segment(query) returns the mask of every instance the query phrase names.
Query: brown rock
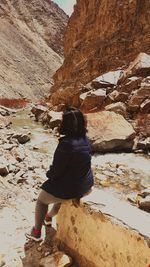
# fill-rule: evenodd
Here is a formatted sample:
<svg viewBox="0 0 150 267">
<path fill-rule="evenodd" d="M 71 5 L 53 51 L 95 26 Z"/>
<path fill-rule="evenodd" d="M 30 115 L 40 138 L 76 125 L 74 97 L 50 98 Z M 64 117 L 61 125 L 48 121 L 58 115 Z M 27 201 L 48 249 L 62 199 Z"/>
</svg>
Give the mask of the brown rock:
<svg viewBox="0 0 150 267">
<path fill-rule="evenodd" d="M 93 151 L 104 152 L 112 151 L 116 151 L 131 150 L 133 146 L 133 140 L 135 136 L 135 133 L 132 127 L 123 117 L 123 116 L 113 113 L 115 112 L 104 111 L 102 112 L 87 114 L 88 124 L 88 133 L 92 146 Z"/>
<path fill-rule="evenodd" d="M 1 164 L 0 167 L 0 174 L 1 176 L 5 176 L 9 174 L 9 170 L 8 167 L 3 164 Z"/>
<path fill-rule="evenodd" d="M 150 99 L 147 99 L 140 105 L 140 109 L 141 113 L 150 113 Z"/>
<path fill-rule="evenodd" d="M 139 208 L 148 212 L 150 212 L 150 196 L 146 196 L 145 198 L 141 200 L 139 204 Z"/>
<path fill-rule="evenodd" d="M 120 77 L 119 82 L 119 83 L 124 81 L 125 79 L 130 77 L 133 76 L 140 76 L 145 77 L 149 75 L 150 75 L 150 55 L 149 55 L 145 53 L 140 53 L 137 57 L 124 72 L 122 76 Z"/>
<path fill-rule="evenodd" d="M 62 252 L 57 252 L 47 257 L 42 259 L 40 263 L 39 267 L 67 267 L 71 266 L 72 262 L 71 258 Z"/>
<path fill-rule="evenodd" d="M 51 92 L 57 92 L 57 101 L 61 103 L 63 96 L 67 96 L 66 91 L 69 87 L 73 86 L 73 88 L 78 90 L 80 84 L 86 84 L 95 78 L 111 70 L 116 70 L 118 67 L 123 66 L 134 60 L 141 50 L 142 51 L 148 53 L 150 52 L 149 43 L 150 30 L 148 26 L 150 23 L 149 13 L 150 5 L 150 1 L 140 1 L 134 0 L 121 2 L 117 0 L 112 1 L 106 0 L 97 1 L 97 0 L 89 1 L 91 0 L 84 1 L 78 0 L 74 12 L 69 21 L 64 41 L 65 59 L 63 65 L 56 73 L 54 77 L 54 85 Z M 134 73 L 138 73 L 138 75 L 146 75 L 149 73 L 148 64 L 140 63 L 140 72 L 134 67 Z M 60 99 L 59 90 L 62 89 Z M 134 28 L 130 26 L 134 24 Z"/>
<path fill-rule="evenodd" d="M 135 127 L 137 128 L 137 132 L 139 132 L 145 137 L 150 136 L 150 114 L 139 114 L 135 122 Z"/>
<path fill-rule="evenodd" d="M 13 138 L 17 139 L 20 144 L 24 144 L 28 142 L 29 140 L 30 142 L 30 137 L 31 139 L 30 134 L 24 134 L 20 133 L 22 134 L 15 134 L 14 133 Z"/>
<path fill-rule="evenodd" d="M 150 95 L 150 87 L 144 87 L 142 88 L 141 86 L 141 88 L 134 92 L 132 96 L 131 96 L 129 101 L 128 102 L 128 106 L 131 111 L 133 111 L 131 110 L 135 111 L 140 109 L 140 106 L 145 99 L 146 98 Z"/>
<path fill-rule="evenodd" d="M 89 93 L 84 93 L 84 97 L 82 93 L 81 97 L 83 100 L 83 101 L 80 107 L 82 111 L 83 110 L 85 112 L 89 111 L 95 108 L 99 108 L 101 107 L 106 96 L 106 90 L 104 89 L 98 89 L 98 90 L 87 92 Z"/>
<path fill-rule="evenodd" d="M 141 81 L 142 79 L 138 77 L 134 77 L 134 76 L 130 78 L 129 78 L 125 84 L 124 83 L 122 84 L 121 82 L 120 87 L 120 89 L 118 86 L 117 90 L 123 92 L 130 94 L 131 92 L 136 90 L 139 89 L 140 85 L 141 85 Z"/>
</svg>

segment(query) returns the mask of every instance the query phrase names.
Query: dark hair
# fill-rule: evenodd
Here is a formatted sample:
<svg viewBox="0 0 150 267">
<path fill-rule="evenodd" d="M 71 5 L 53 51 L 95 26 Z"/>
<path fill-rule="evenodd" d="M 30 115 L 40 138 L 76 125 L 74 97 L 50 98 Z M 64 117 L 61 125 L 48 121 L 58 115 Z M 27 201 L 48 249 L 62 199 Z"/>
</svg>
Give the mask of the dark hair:
<svg viewBox="0 0 150 267">
<path fill-rule="evenodd" d="M 72 107 L 67 107 L 63 114 L 62 121 L 59 129 L 59 133 L 66 136 L 79 138 L 80 137 L 85 137 L 87 131 L 86 126 L 86 120 L 83 114 L 79 109 Z"/>
</svg>

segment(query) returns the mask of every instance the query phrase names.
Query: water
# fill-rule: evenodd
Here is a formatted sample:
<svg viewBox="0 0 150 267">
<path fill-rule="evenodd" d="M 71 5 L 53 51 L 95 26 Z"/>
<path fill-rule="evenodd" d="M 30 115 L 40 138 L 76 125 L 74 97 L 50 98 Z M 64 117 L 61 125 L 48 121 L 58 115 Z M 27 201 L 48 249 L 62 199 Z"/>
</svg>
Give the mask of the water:
<svg viewBox="0 0 150 267">
<path fill-rule="evenodd" d="M 28 109 L 24 109 L 17 112 L 16 115 L 11 118 L 12 124 L 12 128 L 19 131 L 21 130 L 23 131 L 30 132 L 31 134 L 31 140 L 27 145 L 36 150 L 39 152 L 49 154 L 53 154 L 58 143 L 57 138 L 52 135 L 49 130 L 45 130 L 40 122 L 36 122 L 35 119 L 30 117 L 29 115 L 30 111 Z"/>
</svg>

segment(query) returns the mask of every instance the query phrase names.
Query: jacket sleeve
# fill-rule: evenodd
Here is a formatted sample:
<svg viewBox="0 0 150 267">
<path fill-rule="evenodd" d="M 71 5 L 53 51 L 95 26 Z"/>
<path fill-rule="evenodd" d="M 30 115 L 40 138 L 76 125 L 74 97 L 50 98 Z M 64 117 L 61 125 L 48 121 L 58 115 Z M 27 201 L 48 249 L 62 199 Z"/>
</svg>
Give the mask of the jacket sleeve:
<svg viewBox="0 0 150 267">
<path fill-rule="evenodd" d="M 69 165 L 69 161 L 71 156 L 71 152 L 72 150 L 71 145 L 68 141 L 64 140 L 63 141 L 59 141 L 61 142 L 59 143 L 54 154 L 53 162 L 46 174 L 46 175 L 49 179 L 54 180 L 61 179 L 62 175 L 63 176 Z"/>
</svg>

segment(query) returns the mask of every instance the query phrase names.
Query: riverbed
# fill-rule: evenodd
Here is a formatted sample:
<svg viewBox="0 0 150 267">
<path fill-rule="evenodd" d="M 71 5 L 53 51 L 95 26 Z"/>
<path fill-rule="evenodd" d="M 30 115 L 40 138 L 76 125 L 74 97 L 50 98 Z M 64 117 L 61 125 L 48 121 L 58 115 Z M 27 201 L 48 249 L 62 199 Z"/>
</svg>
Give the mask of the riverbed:
<svg viewBox="0 0 150 267">
<path fill-rule="evenodd" d="M 16 153 L 21 153 L 20 157 L 24 157 L 18 162 L 14 161 L 12 164 L 12 172 L 5 177 L 0 177 L 0 191 L 1 195 L 0 208 L 0 227 L 1 245 L 1 254 L 0 263 L 3 262 L 3 266 L 12 267 L 21 266 L 22 258 L 25 256 L 24 245 L 26 241 L 24 234 L 26 232 L 30 229 L 34 222 L 34 207 L 41 183 L 46 179 L 45 174 L 48 167 L 52 162 L 54 152 L 58 142 L 58 136 L 49 129 L 44 129 L 42 125 L 34 120 L 30 113 L 29 109 L 24 109 L 11 116 L 11 120 L 12 124 L 10 129 L 1 130 L 1 151 L 4 151 L 4 156 L 11 161 Z M 150 188 L 150 159 L 148 155 L 128 153 L 113 154 L 96 154 L 92 155 L 92 166 L 95 178 L 95 186 L 109 192 L 113 193 L 117 197 L 127 199 L 128 194 L 137 193 L 146 188 Z M 13 148 L 10 152 L 4 149 L 5 142 L 13 131 L 20 132 L 24 132 L 30 134 L 31 140 L 25 144 Z"/>
</svg>

